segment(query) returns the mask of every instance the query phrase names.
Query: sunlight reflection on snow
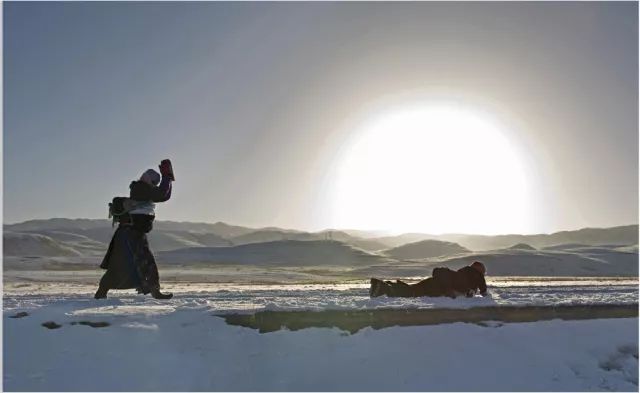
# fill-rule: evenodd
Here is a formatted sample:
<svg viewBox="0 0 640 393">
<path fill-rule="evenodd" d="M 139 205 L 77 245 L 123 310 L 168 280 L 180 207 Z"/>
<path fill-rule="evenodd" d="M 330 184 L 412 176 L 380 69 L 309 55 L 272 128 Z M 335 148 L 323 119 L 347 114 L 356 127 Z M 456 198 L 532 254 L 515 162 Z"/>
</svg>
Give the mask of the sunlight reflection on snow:
<svg viewBox="0 0 640 393">
<path fill-rule="evenodd" d="M 520 278 L 508 280 L 489 280 L 489 297 L 476 296 L 471 298 L 392 298 L 382 297 L 371 299 L 368 295 L 368 284 L 360 283 L 313 284 L 257 284 L 203 283 L 166 283 L 162 290 L 175 293 L 175 297 L 171 301 L 156 300 L 148 296 L 134 295 L 132 290 L 110 291 L 107 300 L 96 300 L 92 298 L 94 286 L 62 283 L 34 283 L 27 287 L 23 286 L 5 285 L 3 303 L 5 312 L 34 308 L 57 302 L 74 303 L 73 315 L 130 315 L 134 314 L 145 315 L 167 314 L 184 309 L 202 309 L 217 314 L 235 312 L 322 310 L 350 310 L 404 308 L 418 309 L 441 308 L 465 308 L 495 306 L 619 304 L 638 304 L 638 285 L 635 279 L 599 279 L 595 278 L 575 279 L 552 279 L 528 280 Z"/>
</svg>

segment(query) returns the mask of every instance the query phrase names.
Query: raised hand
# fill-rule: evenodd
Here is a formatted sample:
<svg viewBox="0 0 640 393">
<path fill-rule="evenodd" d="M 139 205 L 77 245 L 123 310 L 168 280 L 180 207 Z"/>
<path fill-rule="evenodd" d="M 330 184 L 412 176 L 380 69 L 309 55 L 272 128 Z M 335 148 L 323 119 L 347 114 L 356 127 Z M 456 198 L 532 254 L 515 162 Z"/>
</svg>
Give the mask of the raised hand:
<svg viewBox="0 0 640 393">
<path fill-rule="evenodd" d="M 159 166 L 160 172 L 163 177 L 167 176 L 173 181 L 175 181 L 175 178 L 173 170 L 171 161 L 169 159 L 166 159 L 162 160 Z"/>
</svg>

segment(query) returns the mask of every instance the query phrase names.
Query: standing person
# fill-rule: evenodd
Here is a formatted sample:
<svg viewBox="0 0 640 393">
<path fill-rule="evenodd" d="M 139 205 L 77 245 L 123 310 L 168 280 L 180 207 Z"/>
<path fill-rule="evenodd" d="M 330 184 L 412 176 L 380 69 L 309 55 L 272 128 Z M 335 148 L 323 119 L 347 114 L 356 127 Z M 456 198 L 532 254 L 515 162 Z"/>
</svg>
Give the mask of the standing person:
<svg viewBox="0 0 640 393">
<path fill-rule="evenodd" d="M 107 270 L 100 281 L 98 289 L 94 296 L 97 299 L 106 298 L 109 289 L 125 289 L 136 288 L 139 293 L 147 294 L 151 293 L 155 299 L 171 299 L 174 295 L 170 293 L 164 294 L 160 292 L 159 276 L 155 259 L 149 248 L 147 233 L 151 231 L 155 213 L 155 203 L 168 201 L 171 197 L 172 183 L 175 179 L 170 160 L 164 159 L 159 166 L 160 175 L 154 169 L 149 169 L 143 173 L 139 180 L 130 183 L 130 196 L 126 213 L 119 216 L 119 225 L 113 236 L 100 267 Z"/>
<path fill-rule="evenodd" d="M 471 298 L 478 290 L 482 296 L 487 296 L 487 288 L 485 280 L 486 269 L 483 263 L 476 261 L 470 265 L 462 268 L 456 271 L 443 267 L 438 267 L 433 269 L 432 276 L 415 284 L 408 284 L 399 280 L 395 282 L 381 280 L 372 278 L 369 292 L 371 297 L 375 297 L 386 295 L 389 297 L 415 297 L 428 296 L 433 297 L 446 296 L 454 298 L 460 294 Z"/>
</svg>

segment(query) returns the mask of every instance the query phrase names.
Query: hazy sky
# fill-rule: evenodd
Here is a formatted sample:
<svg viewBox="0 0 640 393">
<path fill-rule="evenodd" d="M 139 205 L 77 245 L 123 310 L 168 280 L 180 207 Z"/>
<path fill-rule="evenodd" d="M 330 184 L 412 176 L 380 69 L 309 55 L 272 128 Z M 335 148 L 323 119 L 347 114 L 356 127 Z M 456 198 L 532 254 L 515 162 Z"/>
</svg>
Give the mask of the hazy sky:
<svg viewBox="0 0 640 393">
<path fill-rule="evenodd" d="M 350 133 L 382 110 L 424 100 L 460 103 L 490 114 L 499 122 L 525 162 L 532 197 L 526 213 L 533 219 L 521 232 L 546 232 L 590 226 L 611 226 L 638 222 L 638 7 L 636 2 L 530 3 L 18 3 L 4 2 L 4 223 L 36 218 L 67 217 L 106 218 L 106 205 L 113 195 L 127 195 L 129 182 L 167 156 L 173 160 L 177 179 L 172 200 L 157 209 L 158 220 L 223 221 L 243 225 L 320 229 L 337 225 L 330 212 L 336 193 L 333 180 Z M 478 161 L 491 152 L 478 151 L 459 160 Z M 420 168 L 421 173 L 427 178 L 436 168 Z M 378 228 L 399 231 L 413 228 Z"/>
</svg>

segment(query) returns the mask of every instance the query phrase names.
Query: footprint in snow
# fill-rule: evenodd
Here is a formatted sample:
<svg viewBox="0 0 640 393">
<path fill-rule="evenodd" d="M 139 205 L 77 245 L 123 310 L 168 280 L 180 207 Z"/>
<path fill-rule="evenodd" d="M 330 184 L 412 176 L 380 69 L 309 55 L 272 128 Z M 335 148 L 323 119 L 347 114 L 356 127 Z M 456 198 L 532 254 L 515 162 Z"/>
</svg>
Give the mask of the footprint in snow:
<svg viewBox="0 0 640 393">
<path fill-rule="evenodd" d="M 504 323 L 500 321 L 479 321 L 481 322 L 477 322 L 477 325 L 484 327 L 491 327 L 495 328 L 500 327 L 504 325 Z"/>
<path fill-rule="evenodd" d="M 629 344 L 627 345 L 619 346 L 615 352 L 607 357 L 608 358 L 599 362 L 599 367 L 604 370 L 609 372 L 614 371 L 621 372 L 624 376 L 626 380 L 634 385 L 638 386 L 637 362 L 638 358 L 638 346 L 634 344 Z M 635 359 L 635 363 L 631 358 Z"/>
</svg>

